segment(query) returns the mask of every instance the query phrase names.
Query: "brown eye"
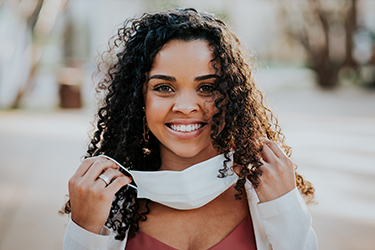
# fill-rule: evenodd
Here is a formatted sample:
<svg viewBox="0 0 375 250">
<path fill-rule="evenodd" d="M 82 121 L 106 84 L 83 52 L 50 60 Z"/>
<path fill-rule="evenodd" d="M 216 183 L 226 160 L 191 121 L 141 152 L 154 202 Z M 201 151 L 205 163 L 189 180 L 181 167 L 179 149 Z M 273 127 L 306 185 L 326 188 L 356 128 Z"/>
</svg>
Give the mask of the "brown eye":
<svg viewBox="0 0 375 250">
<path fill-rule="evenodd" d="M 199 92 L 209 94 L 207 93 L 212 93 L 215 89 L 214 85 L 210 84 L 206 84 L 201 86 L 200 85 Z"/>
<path fill-rule="evenodd" d="M 157 85 L 153 90 L 158 92 L 165 93 L 171 93 L 173 91 L 171 87 L 167 85 Z"/>
</svg>

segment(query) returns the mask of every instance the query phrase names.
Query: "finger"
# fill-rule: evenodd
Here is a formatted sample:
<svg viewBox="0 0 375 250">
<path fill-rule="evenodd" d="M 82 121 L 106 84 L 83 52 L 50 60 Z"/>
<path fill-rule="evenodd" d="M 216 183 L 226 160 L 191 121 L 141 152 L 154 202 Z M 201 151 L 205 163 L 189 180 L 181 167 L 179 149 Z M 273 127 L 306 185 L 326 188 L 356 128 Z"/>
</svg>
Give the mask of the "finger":
<svg viewBox="0 0 375 250">
<path fill-rule="evenodd" d="M 87 171 L 85 175 L 85 176 L 88 180 L 95 181 L 101 173 L 110 168 L 114 169 L 118 169 L 117 168 L 116 164 L 111 161 L 107 160 L 103 158 L 97 158 L 95 161 Z"/>
<path fill-rule="evenodd" d="M 266 163 L 271 163 L 275 162 L 277 157 L 274 153 L 268 146 L 267 144 L 264 144 L 263 149 L 261 153 L 261 155 L 263 159 Z"/>
<path fill-rule="evenodd" d="M 273 141 L 267 139 L 263 141 L 265 142 L 265 144 L 269 147 L 278 158 L 282 158 L 286 156 L 280 147 Z"/>
<path fill-rule="evenodd" d="M 73 176 L 74 177 L 80 177 L 84 176 L 87 171 L 95 161 L 96 159 L 95 157 L 92 157 L 85 159 L 82 163 L 78 168 Z"/>
<path fill-rule="evenodd" d="M 108 156 L 104 155 L 101 155 L 97 156 L 108 160 L 109 160 L 113 162 L 120 167 L 122 167 L 122 165 L 112 158 Z"/>
<path fill-rule="evenodd" d="M 272 170 L 273 172 L 272 164 L 266 162 L 266 161 L 262 159 L 259 161 L 263 164 L 257 168 L 262 172 L 261 178 L 262 177 L 268 176 L 268 175 Z"/>
<path fill-rule="evenodd" d="M 259 169 L 262 168 L 266 168 L 266 164 L 267 165 L 269 164 L 265 162 L 264 159 L 260 159 L 260 163 L 261 161 L 262 165 L 258 167 Z"/>
<path fill-rule="evenodd" d="M 114 179 L 112 183 L 106 187 L 106 191 L 114 195 L 114 194 L 118 192 L 118 190 L 124 186 L 130 183 L 131 183 L 132 179 L 130 177 L 123 175 L 119 177 L 115 179 Z"/>
<path fill-rule="evenodd" d="M 111 168 L 107 168 L 109 169 L 105 170 L 103 174 L 107 176 L 109 179 L 111 181 L 116 178 L 124 176 L 120 171 Z M 108 186 L 110 183 L 107 184 L 104 180 L 100 178 L 101 173 L 97 178 L 96 180 L 96 184 L 101 185 L 99 186 L 104 187 Z"/>
<path fill-rule="evenodd" d="M 120 170 L 121 168 L 122 173 L 126 175 L 127 176 L 132 177 L 132 175 L 127 168 L 126 168 L 119 163 L 117 161 L 110 157 L 105 155 L 99 155 L 99 157 L 102 157 L 115 163 L 119 168 Z"/>
</svg>

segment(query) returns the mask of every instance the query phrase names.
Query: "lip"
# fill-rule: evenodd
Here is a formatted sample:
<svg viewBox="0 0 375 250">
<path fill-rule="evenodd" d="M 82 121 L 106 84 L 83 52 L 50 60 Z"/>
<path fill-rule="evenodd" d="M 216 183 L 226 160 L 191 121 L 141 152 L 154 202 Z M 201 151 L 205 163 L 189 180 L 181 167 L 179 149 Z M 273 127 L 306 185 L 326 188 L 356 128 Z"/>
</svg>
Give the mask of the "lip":
<svg viewBox="0 0 375 250">
<path fill-rule="evenodd" d="M 177 120 L 179 121 L 174 120 L 176 121 L 166 123 L 165 126 L 170 133 L 174 136 L 180 139 L 192 139 L 198 136 L 206 129 L 207 125 L 207 123 L 195 120 Z M 191 131 L 187 131 L 181 132 L 183 131 L 177 131 L 172 129 L 167 125 L 195 125 L 198 124 L 202 124 L 202 128 L 201 126 L 199 129 Z"/>
</svg>

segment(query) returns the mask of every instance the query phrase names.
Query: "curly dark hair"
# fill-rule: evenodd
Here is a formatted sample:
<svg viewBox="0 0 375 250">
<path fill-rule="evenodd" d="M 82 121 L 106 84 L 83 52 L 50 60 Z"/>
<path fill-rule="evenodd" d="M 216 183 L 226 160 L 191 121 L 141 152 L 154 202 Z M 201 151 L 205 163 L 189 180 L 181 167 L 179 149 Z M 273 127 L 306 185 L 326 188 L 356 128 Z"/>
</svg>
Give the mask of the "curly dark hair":
<svg viewBox="0 0 375 250">
<path fill-rule="evenodd" d="M 150 155 L 144 156 L 142 149 L 145 145 L 142 136 L 143 131 L 144 103 L 143 87 L 147 79 L 147 74 L 150 70 L 155 56 L 166 43 L 172 40 L 190 41 L 195 40 L 203 40 L 208 42 L 213 53 L 212 65 L 220 74 L 215 89 L 221 94 L 214 100 L 218 111 L 212 118 L 211 135 L 213 146 L 229 160 L 229 153 L 234 150 L 234 163 L 241 168 L 240 177 L 235 186 L 237 193 L 235 198 L 240 199 L 247 178 L 257 188 L 261 172 L 258 168 L 262 165 L 260 154 L 263 146 L 260 138 L 265 137 L 276 142 L 289 157 L 292 149 L 284 143 L 284 138 L 276 118 L 265 105 L 262 92 L 256 87 L 254 76 L 255 62 L 248 50 L 242 47 L 239 40 L 224 22 L 210 14 L 199 12 L 192 8 L 164 11 L 151 14 L 147 13 L 140 17 L 127 20 L 110 42 L 108 51 L 102 55 L 102 62 L 98 67 L 100 72 L 106 71 L 105 78 L 98 84 L 98 91 L 105 91 L 105 97 L 98 113 L 97 127 L 88 149 L 86 157 L 104 154 L 115 159 L 129 169 L 155 171 L 160 168 L 159 141 L 151 134 L 147 146 L 151 151 Z M 136 191 L 124 186 L 115 196 L 106 225 L 117 233 L 116 239 L 123 240 L 128 229 L 132 236 L 139 228 L 139 220 L 146 220 L 149 210 L 146 202 L 146 212 L 139 212 L 140 202 L 136 197 Z M 308 181 L 296 173 L 296 184 L 304 196 L 312 198 L 315 190 Z M 228 168 L 225 163 L 218 176 L 224 178 L 227 174 Z M 69 201 L 65 208 L 66 213 L 70 211 Z"/>
</svg>

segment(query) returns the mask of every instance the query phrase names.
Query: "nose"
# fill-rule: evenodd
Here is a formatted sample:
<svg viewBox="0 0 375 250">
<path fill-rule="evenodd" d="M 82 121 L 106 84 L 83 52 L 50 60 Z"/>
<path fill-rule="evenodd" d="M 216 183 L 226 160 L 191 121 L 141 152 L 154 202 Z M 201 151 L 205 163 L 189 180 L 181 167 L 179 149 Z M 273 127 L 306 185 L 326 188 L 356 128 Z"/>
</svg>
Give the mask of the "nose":
<svg viewBox="0 0 375 250">
<path fill-rule="evenodd" d="M 182 93 L 177 96 L 176 97 L 175 102 L 172 108 L 172 111 L 182 113 L 187 115 L 198 111 L 199 109 L 198 101 L 196 97 L 192 94 L 184 93 Z"/>
</svg>

